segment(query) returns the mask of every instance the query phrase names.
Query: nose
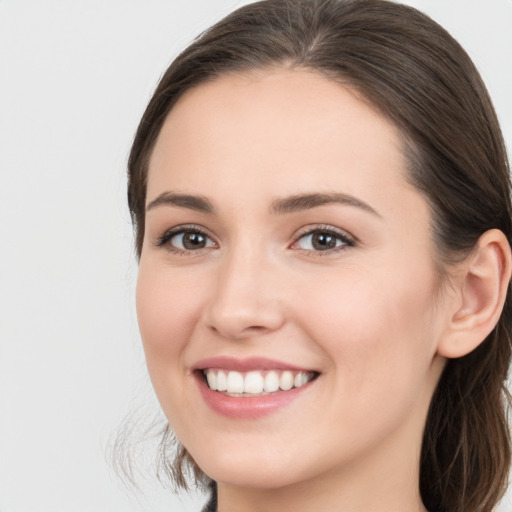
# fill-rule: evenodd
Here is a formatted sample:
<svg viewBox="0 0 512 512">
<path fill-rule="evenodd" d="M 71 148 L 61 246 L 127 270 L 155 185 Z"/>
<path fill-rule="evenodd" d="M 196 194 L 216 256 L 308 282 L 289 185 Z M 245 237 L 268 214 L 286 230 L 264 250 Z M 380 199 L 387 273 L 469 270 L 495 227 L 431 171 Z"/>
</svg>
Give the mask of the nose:
<svg viewBox="0 0 512 512">
<path fill-rule="evenodd" d="M 277 330 L 283 325 L 285 318 L 283 303 L 280 296 L 282 285 L 278 270 L 272 263 L 269 258 L 255 251 L 254 247 L 244 251 L 234 252 L 226 257 L 219 265 L 213 294 L 206 309 L 206 321 L 208 328 L 223 337 L 232 340 L 241 340 L 261 336 Z"/>
</svg>

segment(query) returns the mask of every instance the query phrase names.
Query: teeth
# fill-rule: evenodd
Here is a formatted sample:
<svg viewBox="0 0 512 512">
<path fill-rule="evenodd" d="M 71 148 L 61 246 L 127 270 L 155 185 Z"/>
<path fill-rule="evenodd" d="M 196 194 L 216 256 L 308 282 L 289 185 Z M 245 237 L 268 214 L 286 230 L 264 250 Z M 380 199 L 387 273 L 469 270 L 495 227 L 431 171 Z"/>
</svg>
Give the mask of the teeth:
<svg viewBox="0 0 512 512">
<path fill-rule="evenodd" d="M 314 375 L 312 372 L 295 372 L 287 370 L 281 372 L 272 370 L 270 371 L 252 371 L 245 373 L 234 371 L 228 371 L 217 369 L 208 369 L 203 371 L 206 377 L 208 385 L 212 390 L 223 392 L 237 396 L 244 395 L 258 395 L 270 393 L 280 390 L 287 391 L 293 388 L 301 387 L 313 379 Z"/>
<path fill-rule="evenodd" d="M 230 393 L 244 393 L 244 378 L 242 374 L 238 372 L 234 371 L 229 371 L 227 379 L 227 391 Z"/>
<path fill-rule="evenodd" d="M 278 390 L 279 388 L 279 378 L 278 374 L 274 371 L 269 371 L 265 377 L 264 384 L 264 388 L 265 392 L 274 392 Z"/>
<path fill-rule="evenodd" d="M 307 373 L 301 372 L 295 376 L 294 381 L 294 387 L 300 387 L 305 384 L 310 380 L 310 378 Z M 217 378 L 217 386 L 219 386 L 219 381 Z"/>
<path fill-rule="evenodd" d="M 227 379 L 226 375 L 223 371 L 219 371 L 217 374 L 216 385 L 216 390 L 221 391 L 226 391 L 227 389 Z"/>
<path fill-rule="evenodd" d="M 289 390 L 293 387 L 294 383 L 294 377 L 291 371 L 284 371 L 281 375 L 279 382 L 280 384 L 280 388 L 285 391 Z"/>
<path fill-rule="evenodd" d="M 207 375 L 207 381 L 210 388 L 210 389 L 215 390 L 217 390 L 217 376 L 212 372 L 208 372 Z"/>
<path fill-rule="evenodd" d="M 258 371 L 248 372 L 245 377 L 244 382 L 244 392 L 252 394 L 259 394 L 263 392 L 264 386 L 264 380 L 262 375 Z"/>
</svg>

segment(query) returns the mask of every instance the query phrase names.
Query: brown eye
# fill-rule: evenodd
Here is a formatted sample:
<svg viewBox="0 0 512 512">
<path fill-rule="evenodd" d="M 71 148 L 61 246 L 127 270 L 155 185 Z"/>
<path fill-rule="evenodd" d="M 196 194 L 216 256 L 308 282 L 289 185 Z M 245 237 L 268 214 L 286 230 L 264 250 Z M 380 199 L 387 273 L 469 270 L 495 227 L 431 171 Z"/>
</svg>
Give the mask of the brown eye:
<svg viewBox="0 0 512 512">
<path fill-rule="evenodd" d="M 300 237 L 295 244 L 297 248 L 305 250 L 323 252 L 354 245 L 353 241 L 343 234 L 327 230 L 316 230 L 305 234 Z"/>
<path fill-rule="evenodd" d="M 188 230 L 189 231 L 182 231 L 174 234 L 169 240 L 169 244 L 174 248 L 185 251 L 191 251 L 215 246 L 213 242 L 208 236 L 201 232 Z"/>
<path fill-rule="evenodd" d="M 312 235 L 311 242 L 312 245 L 315 250 L 324 250 L 331 249 L 336 247 L 338 241 L 335 236 L 327 233 L 316 233 Z"/>
</svg>

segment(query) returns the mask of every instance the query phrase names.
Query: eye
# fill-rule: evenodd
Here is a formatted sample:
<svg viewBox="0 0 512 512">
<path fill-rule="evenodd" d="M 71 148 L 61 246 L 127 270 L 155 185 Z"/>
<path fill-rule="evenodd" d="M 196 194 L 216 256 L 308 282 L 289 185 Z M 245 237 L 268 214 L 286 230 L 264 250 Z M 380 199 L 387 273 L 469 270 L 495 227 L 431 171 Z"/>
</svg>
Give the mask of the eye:
<svg viewBox="0 0 512 512">
<path fill-rule="evenodd" d="M 206 234 L 202 231 L 196 228 L 191 228 L 181 227 L 168 231 L 158 240 L 157 245 L 160 246 L 167 246 L 171 251 L 178 252 L 183 252 L 196 251 L 202 249 L 215 247 L 216 245 L 214 241 Z"/>
<path fill-rule="evenodd" d="M 213 242 L 205 235 L 203 233 L 191 231 L 187 231 L 173 235 L 169 241 L 171 245 L 179 249 L 184 250 L 195 250 L 213 246 Z"/>
<path fill-rule="evenodd" d="M 331 251 L 345 247 L 354 245 L 354 241 L 347 235 L 331 228 L 318 228 L 301 235 L 293 245 L 292 248 L 296 248 L 308 251 L 323 252 Z"/>
</svg>

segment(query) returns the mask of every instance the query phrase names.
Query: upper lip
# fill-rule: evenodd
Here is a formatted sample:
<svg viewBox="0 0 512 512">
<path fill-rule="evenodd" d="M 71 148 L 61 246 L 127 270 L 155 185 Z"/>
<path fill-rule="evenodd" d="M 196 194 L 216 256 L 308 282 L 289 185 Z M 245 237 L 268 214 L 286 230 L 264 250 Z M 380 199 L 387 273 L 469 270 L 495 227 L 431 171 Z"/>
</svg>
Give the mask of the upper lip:
<svg viewBox="0 0 512 512">
<path fill-rule="evenodd" d="M 203 359 L 197 362 L 193 367 L 194 370 L 204 370 L 210 368 L 216 368 L 241 372 L 246 372 L 256 370 L 281 370 L 304 371 L 315 371 L 277 360 L 261 357 L 253 357 L 240 359 L 227 356 L 217 356 Z"/>
</svg>

